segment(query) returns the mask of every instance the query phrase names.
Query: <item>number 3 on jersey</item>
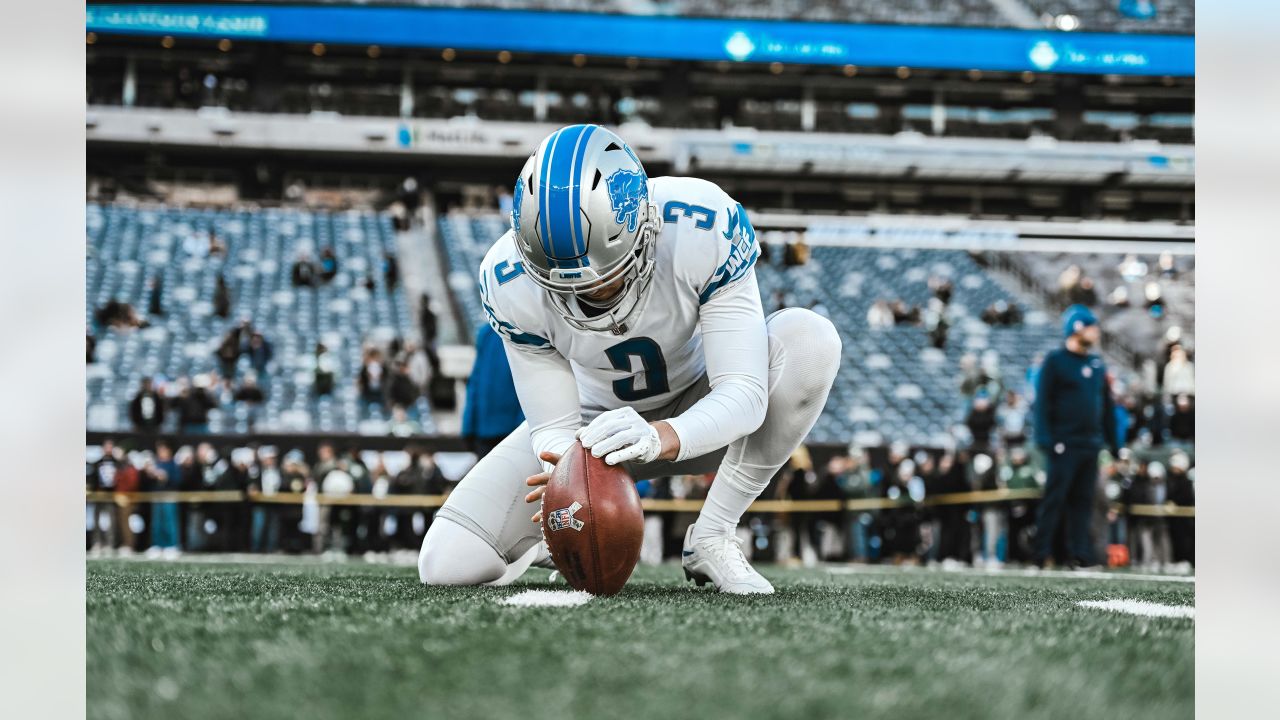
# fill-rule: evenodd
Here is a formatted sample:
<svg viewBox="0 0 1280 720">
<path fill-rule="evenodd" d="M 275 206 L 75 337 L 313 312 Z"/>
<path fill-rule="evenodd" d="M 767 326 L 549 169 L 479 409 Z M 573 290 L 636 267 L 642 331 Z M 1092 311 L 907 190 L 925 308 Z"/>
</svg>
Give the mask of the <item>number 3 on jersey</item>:
<svg viewBox="0 0 1280 720">
<path fill-rule="evenodd" d="M 613 389 L 616 396 L 623 401 L 632 402 L 669 392 L 666 363 L 660 347 L 649 337 L 637 337 L 619 343 L 604 351 L 614 369 L 626 372 L 634 372 L 634 364 L 631 358 L 638 358 L 643 372 L 643 387 L 637 387 L 637 376 L 632 375 L 613 382 Z"/>
</svg>

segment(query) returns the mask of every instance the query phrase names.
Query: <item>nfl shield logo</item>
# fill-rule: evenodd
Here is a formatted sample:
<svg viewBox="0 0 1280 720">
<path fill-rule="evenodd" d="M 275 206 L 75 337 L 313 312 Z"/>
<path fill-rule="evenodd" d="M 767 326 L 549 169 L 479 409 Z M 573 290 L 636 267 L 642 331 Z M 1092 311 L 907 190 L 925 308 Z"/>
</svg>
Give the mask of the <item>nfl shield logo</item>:
<svg viewBox="0 0 1280 720">
<path fill-rule="evenodd" d="M 548 525 L 552 531 L 556 531 L 569 528 L 579 531 L 583 528 L 584 523 L 574 517 L 575 513 L 582 508 L 580 502 L 574 501 L 570 507 L 553 511 L 548 517 Z"/>
</svg>

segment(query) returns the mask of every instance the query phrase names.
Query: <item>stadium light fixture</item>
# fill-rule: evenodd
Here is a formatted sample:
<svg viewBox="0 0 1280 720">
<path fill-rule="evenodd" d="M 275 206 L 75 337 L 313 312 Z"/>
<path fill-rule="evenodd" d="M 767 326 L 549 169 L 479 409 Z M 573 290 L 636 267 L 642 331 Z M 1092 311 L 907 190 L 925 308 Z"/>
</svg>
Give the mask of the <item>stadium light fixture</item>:
<svg viewBox="0 0 1280 720">
<path fill-rule="evenodd" d="M 497 58 L 498 62 L 502 64 L 507 64 L 511 61 L 512 57 L 511 51 L 503 50 L 498 53 Z"/>
<path fill-rule="evenodd" d="M 1035 83 L 1036 77 L 1034 73 L 1030 71 L 1023 71 L 1021 74 L 1021 81 L 1028 84 Z"/>
<path fill-rule="evenodd" d="M 96 43 L 97 39 L 97 35 L 93 32 L 86 33 L 86 44 L 91 45 Z"/>
<path fill-rule="evenodd" d="M 441 54 L 443 60 L 447 62 L 452 62 L 456 57 L 456 51 L 452 48 L 445 48 Z"/>
<path fill-rule="evenodd" d="M 843 66 L 842 71 L 845 77 L 853 77 L 857 75 L 858 71 L 857 65 L 847 64 Z"/>
<path fill-rule="evenodd" d="M 217 48 L 222 52 L 229 52 L 232 47 L 232 42 L 228 39 L 225 38 L 218 41 Z"/>
<path fill-rule="evenodd" d="M 161 46 L 165 49 L 172 49 L 175 44 L 175 39 L 171 36 L 164 36 L 161 40 Z"/>
<path fill-rule="evenodd" d="M 322 43 L 314 43 L 311 49 L 313 56 L 320 57 L 324 56 L 327 50 L 325 45 Z"/>
<path fill-rule="evenodd" d="M 769 68 L 771 73 L 775 75 L 779 75 L 783 73 L 784 67 L 782 63 L 776 61 L 769 64 Z"/>
<path fill-rule="evenodd" d="M 580 68 L 585 66 L 587 61 L 586 56 L 580 53 L 572 56 L 572 62 L 574 66 Z"/>
<path fill-rule="evenodd" d="M 1078 17 L 1072 14 L 1064 13 L 1056 17 L 1054 21 L 1055 26 L 1060 30 L 1066 32 L 1074 31 L 1080 27 L 1080 21 Z"/>
<path fill-rule="evenodd" d="M 899 79 L 904 80 L 908 79 L 911 75 L 911 69 L 905 66 L 899 66 L 896 70 L 896 75 Z"/>
<path fill-rule="evenodd" d="M 366 52 L 368 57 L 372 59 L 376 59 L 380 57 L 381 53 L 380 46 L 376 45 L 369 45 Z"/>
</svg>

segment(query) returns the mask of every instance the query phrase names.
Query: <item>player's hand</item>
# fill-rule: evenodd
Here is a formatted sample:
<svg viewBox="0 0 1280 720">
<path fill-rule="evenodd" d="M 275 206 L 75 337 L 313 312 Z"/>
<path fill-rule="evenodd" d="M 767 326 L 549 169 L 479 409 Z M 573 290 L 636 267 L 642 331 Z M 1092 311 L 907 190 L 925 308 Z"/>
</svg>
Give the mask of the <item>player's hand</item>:
<svg viewBox="0 0 1280 720">
<path fill-rule="evenodd" d="M 552 473 L 548 471 L 529 476 L 526 481 L 526 485 L 536 488 L 526 495 L 526 503 L 540 502 L 546 486 L 551 477 Z M 553 465 L 557 464 L 561 456 L 555 453 L 545 451 L 539 454 L 539 459 Z M 531 520 L 535 523 L 541 523 L 541 509 L 532 516 Z"/>
<path fill-rule="evenodd" d="M 635 461 L 642 465 L 656 460 L 662 451 L 662 442 L 657 428 L 646 421 L 632 407 L 626 406 L 602 413 L 589 424 L 578 431 L 577 436 L 584 448 L 589 449 L 594 457 L 603 457 L 608 465 L 615 465 L 629 461 Z"/>
</svg>

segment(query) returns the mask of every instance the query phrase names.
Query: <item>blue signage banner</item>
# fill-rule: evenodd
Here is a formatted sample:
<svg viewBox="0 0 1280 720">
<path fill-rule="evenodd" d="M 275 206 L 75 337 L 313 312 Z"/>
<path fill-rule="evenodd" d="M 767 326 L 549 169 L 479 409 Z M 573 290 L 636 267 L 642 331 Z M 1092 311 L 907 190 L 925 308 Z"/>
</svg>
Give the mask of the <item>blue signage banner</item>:
<svg viewBox="0 0 1280 720">
<path fill-rule="evenodd" d="M 538 53 L 573 54 L 713 61 L 794 63 L 1069 73 L 1194 76 L 1194 37 L 1140 34 L 1084 33 L 981 28 L 850 24 L 417 7 L 365 7 L 182 4 L 166 5 L 103 4 L 87 6 L 87 30 L 107 34 L 165 35 L 295 42 L 315 42 Z"/>
</svg>

